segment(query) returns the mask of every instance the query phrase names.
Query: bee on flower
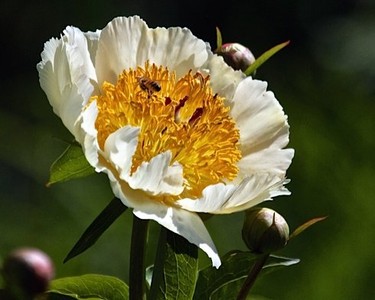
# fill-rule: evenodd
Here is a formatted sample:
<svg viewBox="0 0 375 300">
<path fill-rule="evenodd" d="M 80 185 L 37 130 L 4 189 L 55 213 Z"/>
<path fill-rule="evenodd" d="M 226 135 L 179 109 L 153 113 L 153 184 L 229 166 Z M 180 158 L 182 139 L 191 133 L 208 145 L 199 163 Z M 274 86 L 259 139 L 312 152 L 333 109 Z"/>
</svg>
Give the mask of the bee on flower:
<svg viewBox="0 0 375 300">
<path fill-rule="evenodd" d="M 208 44 L 195 36 L 186 28 L 150 28 L 140 17 L 116 17 L 104 29 L 93 32 L 83 32 L 75 27 L 67 27 L 61 38 L 48 40 L 45 44 L 41 62 L 37 65 L 41 85 L 54 111 L 81 145 L 86 158 L 96 171 L 107 173 L 114 194 L 139 218 L 153 220 L 170 230 L 182 236 L 206 252 L 215 267 L 219 267 L 221 262 L 217 250 L 198 213 L 225 214 L 242 211 L 277 196 L 291 194 L 284 186 L 287 182 L 286 173 L 294 154 L 294 149 L 285 149 L 289 140 L 289 127 L 285 113 L 273 93 L 267 90 L 267 83 L 247 77 L 240 71 L 234 70 L 224 62 L 223 58 L 213 53 Z"/>
<path fill-rule="evenodd" d="M 147 92 L 150 94 L 154 93 L 155 92 L 159 92 L 161 89 L 161 87 L 159 83 L 158 82 L 145 77 L 138 77 L 137 79 L 140 87 L 142 90 Z"/>
</svg>

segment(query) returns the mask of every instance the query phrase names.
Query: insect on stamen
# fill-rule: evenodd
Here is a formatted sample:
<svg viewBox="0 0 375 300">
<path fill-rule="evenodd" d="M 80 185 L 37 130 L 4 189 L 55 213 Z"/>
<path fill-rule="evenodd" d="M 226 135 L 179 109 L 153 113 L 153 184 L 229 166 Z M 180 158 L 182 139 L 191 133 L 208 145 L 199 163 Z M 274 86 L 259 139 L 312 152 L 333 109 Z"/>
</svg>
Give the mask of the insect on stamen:
<svg viewBox="0 0 375 300">
<path fill-rule="evenodd" d="M 150 79 L 146 77 L 137 77 L 138 83 L 140 87 L 142 90 L 147 92 L 150 97 L 154 92 L 158 92 L 162 89 L 161 88 L 160 84 L 156 81 Z"/>
</svg>

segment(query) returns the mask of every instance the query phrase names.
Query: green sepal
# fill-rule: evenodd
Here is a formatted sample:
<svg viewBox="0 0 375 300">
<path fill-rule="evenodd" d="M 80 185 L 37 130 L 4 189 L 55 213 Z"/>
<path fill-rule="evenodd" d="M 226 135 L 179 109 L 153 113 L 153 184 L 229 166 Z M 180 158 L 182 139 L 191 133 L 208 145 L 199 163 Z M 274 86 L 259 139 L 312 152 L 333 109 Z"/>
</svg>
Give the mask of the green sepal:
<svg viewBox="0 0 375 300">
<path fill-rule="evenodd" d="M 219 269 L 210 266 L 200 271 L 194 296 L 194 300 L 207 299 L 213 300 L 218 299 L 235 299 L 242 286 L 243 283 L 255 261 L 260 257 L 250 252 L 232 251 L 225 255 L 222 259 L 222 264 Z M 280 268 L 293 265 L 298 263 L 300 259 L 289 258 L 271 255 L 270 255 L 259 276 L 267 274 Z"/>
<path fill-rule="evenodd" d="M 64 263 L 76 256 L 80 254 L 95 244 L 100 237 L 109 227 L 127 208 L 118 198 L 114 198 L 95 219 L 89 226 L 82 235 L 64 260 Z"/>
<path fill-rule="evenodd" d="M 222 37 L 220 29 L 217 26 L 216 29 L 216 41 L 217 47 L 215 52 L 220 50 L 222 46 Z"/>
<path fill-rule="evenodd" d="M 198 247 L 189 242 L 184 238 L 162 227 L 161 230 L 152 278 L 150 293 L 150 299 L 172 299 L 176 300 L 178 299 L 185 300 L 192 299 L 198 274 Z"/>
<path fill-rule="evenodd" d="M 308 228 L 315 224 L 316 223 L 324 220 L 328 217 L 326 216 L 322 217 L 317 217 L 310 220 L 304 223 L 298 227 L 290 234 L 289 239 L 290 240 L 300 234 Z"/>
<path fill-rule="evenodd" d="M 286 42 L 279 44 L 270 49 L 257 58 L 254 63 L 253 63 L 244 71 L 245 75 L 249 76 L 251 75 L 264 63 L 275 54 L 285 47 L 290 43 L 290 41 L 286 41 Z"/>
<path fill-rule="evenodd" d="M 55 183 L 67 181 L 73 179 L 85 177 L 94 173 L 95 171 L 93 167 L 89 164 L 84 155 L 83 151 L 81 147 L 78 143 L 71 143 L 67 148 L 57 159 L 51 166 L 50 171 L 50 177 L 47 186 L 49 186 Z"/>
<path fill-rule="evenodd" d="M 57 279 L 52 281 L 49 289 L 46 293 L 48 300 L 69 300 L 74 299 L 83 300 L 81 299 L 90 300 L 98 299 L 103 300 L 125 300 L 129 298 L 129 288 L 125 283 L 116 277 L 94 274 L 87 274 L 82 276 L 68 277 Z"/>
</svg>

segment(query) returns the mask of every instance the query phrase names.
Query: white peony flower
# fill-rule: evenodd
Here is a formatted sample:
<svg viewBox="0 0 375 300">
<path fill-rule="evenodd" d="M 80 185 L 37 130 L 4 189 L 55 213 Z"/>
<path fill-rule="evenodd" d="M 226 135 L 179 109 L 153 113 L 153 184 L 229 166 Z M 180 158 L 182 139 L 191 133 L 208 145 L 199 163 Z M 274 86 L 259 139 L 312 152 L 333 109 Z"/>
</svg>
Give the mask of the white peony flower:
<svg viewBox="0 0 375 300">
<path fill-rule="evenodd" d="M 213 54 L 208 44 L 197 38 L 186 28 L 160 28 L 150 29 L 143 20 L 136 16 L 115 18 L 103 30 L 85 33 L 74 27 L 67 27 L 60 39 L 52 39 L 45 44 L 41 62 L 37 66 L 41 84 L 55 112 L 81 145 L 88 161 L 99 172 L 107 172 L 114 194 L 127 206 L 133 208 L 133 214 L 142 219 L 151 219 L 200 247 L 211 259 L 215 267 L 220 267 L 220 259 L 214 244 L 198 213 L 225 214 L 245 210 L 275 196 L 291 194 L 283 185 L 287 182 L 285 175 L 294 154 L 293 149 L 283 149 L 289 142 L 289 128 L 286 115 L 272 92 L 266 91 L 267 83 L 247 77 L 226 65 L 222 58 Z"/>
</svg>

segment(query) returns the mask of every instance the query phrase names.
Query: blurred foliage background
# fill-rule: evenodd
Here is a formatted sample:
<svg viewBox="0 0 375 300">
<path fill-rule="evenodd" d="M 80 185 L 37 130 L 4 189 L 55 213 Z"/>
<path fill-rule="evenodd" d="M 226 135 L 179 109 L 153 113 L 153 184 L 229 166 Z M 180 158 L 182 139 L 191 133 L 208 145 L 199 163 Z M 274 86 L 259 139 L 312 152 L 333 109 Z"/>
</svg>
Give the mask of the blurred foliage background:
<svg viewBox="0 0 375 300">
<path fill-rule="evenodd" d="M 39 247 L 50 255 L 56 263 L 56 277 L 93 273 L 114 275 L 127 280 L 131 217 L 129 211 L 113 224 L 96 245 L 80 256 L 65 264 L 61 262 L 80 235 L 112 197 L 106 177 L 100 174 L 46 188 L 50 165 L 66 147 L 64 140 L 71 140 L 71 136 L 54 114 L 39 84 L 36 68 L 44 42 L 53 37 L 58 37 L 66 25 L 74 25 L 85 31 L 103 28 L 114 16 L 139 14 L 151 27 L 162 26 L 187 26 L 196 35 L 215 47 L 216 39 L 215 26 L 220 27 L 224 42 L 239 42 L 249 47 L 256 57 L 277 44 L 290 39 L 291 44 L 262 66 L 255 77 L 267 81 L 288 114 L 291 127 L 291 145 L 297 153 L 287 176 L 293 180 L 287 187 L 293 192 L 291 197 L 280 197 L 263 205 L 275 209 L 287 219 L 292 230 L 312 217 L 328 215 L 328 219 L 310 228 L 278 254 L 302 259 L 300 264 L 269 275 L 258 282 L 254 292 L 271 299 L 368 299 L 375 294 L 373 279 L 375 275 L 375 198 L 374 150 L 375 146 L 375 2 L 370 0 L 282 1 L 231 1 L 220 4 L 216 1 L 124 1 L 115 0 L 99 1 L 13 1 L 1 1 L 0 8 L 1 51 L 2 69 L 0 76 L 2 96 L 0 110 L 0 258 L 16 247 L 25 246 Z M 219 216 L 209 220 L 208 225 L 221 254 L 233 249 L 245 249 L 240 232 L 244 215 L 240 213 L 229 216 Z M 148 261 L 152 261 L 158 227 L 152 223 Z M 202 265 L 209 262 L 202 254 Z"/>
</svg>

